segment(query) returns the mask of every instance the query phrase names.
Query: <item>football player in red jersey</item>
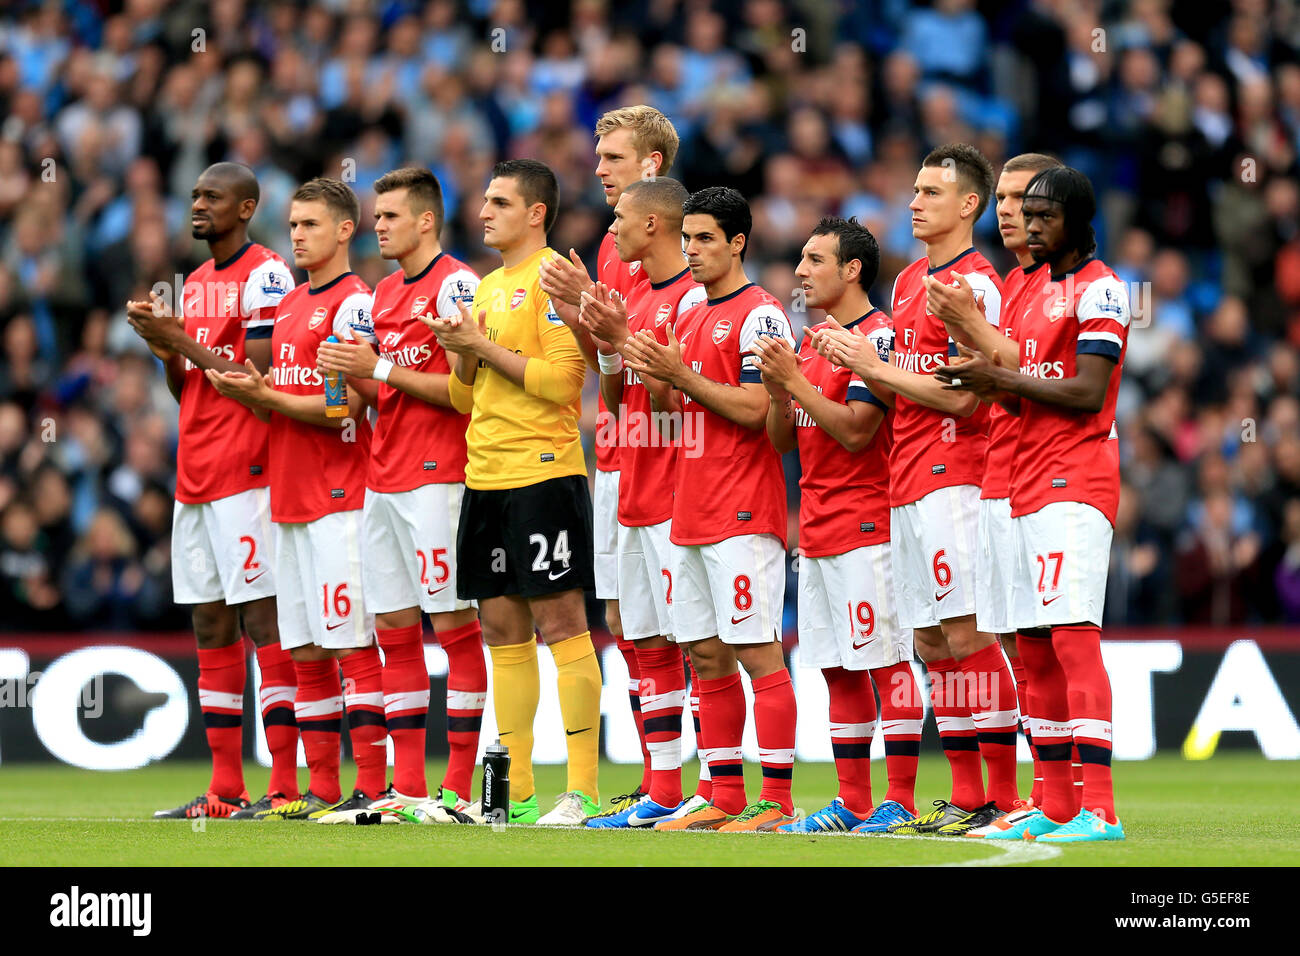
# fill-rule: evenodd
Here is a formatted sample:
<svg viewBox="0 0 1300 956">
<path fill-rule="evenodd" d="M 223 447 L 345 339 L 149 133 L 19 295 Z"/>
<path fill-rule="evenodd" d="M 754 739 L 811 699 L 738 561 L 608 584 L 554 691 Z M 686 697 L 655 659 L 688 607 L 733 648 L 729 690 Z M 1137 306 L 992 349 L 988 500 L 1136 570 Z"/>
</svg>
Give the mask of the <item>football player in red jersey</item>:
<svg viewBox="0 0 1300 956">
<path fill-rule="evenodd" d="M 926 243 L 927 255 L 904 269 L 895 281 L 891 305 L 895 331 L 892 365 L 885 362 L 859 338 L 832 327 L 818 332 L 834 362 L 850 365 L 874 391 L 878 386 L 896 393 L 890 487 L 894 574 L 900 624 L 914 629 L 916 648 L 930 673 L 932 706 L 953 777 L 952 795 L 915 820 L 893 823 L 887 832 L 905 834 L 940 832 L 954 836 L 989 823 L 1015 806 L 1017 706 L 1014 679 L 997 638 L 976 628 L 975 595 L 981 586 L 977 567 L 979 498 L 987 440 L 987 412 L 975 396 L 945 391 L 932 375 L 957 349 L 944 324 L 926 309 L 926 277 L 946 282 L 963 273 L 983 304 L 985 320 L 996 328 L 1001 312 L 1002 285 L 991 265 L 972 246 L 973 227 L 991 197 L 994 176 L 987 159 L 967 144 L 950 144 L 928 154 L 914 182 L 913 234 Z M 982 776 L 981 755 L 988 770 L 987 789 Z"/>
<path fill-rule="evenodd" d="M 247 409 L 215 392 L 203 375 L 206 369 L 243 371 L 245 357 L 264 371 L 270 364 L 272 319 L 277 304 L 295 283 L 287 265 L 276 253 L 247 239 L 247 227 L 258 205 L 259 187 L 251 169 L 235 163 L 217 163 L 201 173 L 192 193 L 192 236 L 207 241 L 213 256 L 186 279 L 177 318 L 155 291 L 150 302 L 127 302 L 129 321 L 164 363 L 169 387 L 180 403 L 176 501 L 172 541 L 173 588 L 177 603 L 193 605 L 192 621 L 198 647 L 200 704 L 214 767 L 207 791 L 183 806 L 154 813 L 159 818 L 208 816 L 241 819 L 298 798 L 297 767 L 298 732 L 292 710 L 297 681 L 291 659 L 280 643 L 277 629 L 267 469 L 267 427 Z M 244 783 L 242 759 L 242 718 L 247 656 L 241 636 L 241 623 L 256 647 L 261 679 L 259 703 L 273 767 L 265 796 L 250 805 Z"/>
<path fill-rule="evenodd" d="M 606 601 L 606 626 L 615 638 L 629 671 L 629 702 L 634 716 L 643 753 L 643 777 L 635 789 L 610 801 L 607 813 L 619 814 L 649 792 L 652 770 L 639 694 L 640 673 L 633 642 L 623 639 L 617 572 L 620 463 L 617 445 L 607 441 L 609 412 L 602 393 L 598 393 L 596 441 L 596 474 L 593 492 L 595 543 L 596 597 Z M 608 205 L 612 210 L 629 184 L 668 174 L 679 146 L 678 134 L 667 116 L 651 106 L 638 105 L 607 111 L 595 124 L 597 173 Z M 573 330 L 589 367 L 598 370 L 594 343 L 577 321 L 581 293 L 592 291 L 592 280 L 574 249 L 569 260 L 557 255 L 543 260 L 539 270 L 542 285 L 558 315 Z M 633 289 L 647 283 L 641 261 L 620 259 L 612 233 L 605 233 L 598 252 L 596 279 L 626 301 Z"/>
<path fill-rule="evenodd" d="M 447 379 L 450 369 L 447 356 L 421 315 L 457 315 L 460 303 L 471 304 L 480 279 L 466 265 L 442 250 L 443 196 L 440 182 L 427 168 L 409 167 L 389 172 L 375 181 L 375 225 L 381 256 L 399 262 L 400 269 L 381 280 L 375 288 L 373 318 L 379 354 L 364 342 L 323 343 L 318 356 L 323 370 L 346 372 L 378 410 L 367 478 L 363 572 L 367 604 L 376 614 L 377 639 L 385 657 L 383 675 L 386 721 L 394 747 L 394 775 L 391 790 L 369 808 L 406 820 L 423 803 L 427 820 L 464 822 L 460 813 L 471 809 L 471 789 L 487 683 L 482 637 L 474 602 L 457 599 L 455 547 L 467 457 L 465 431 L 470 417 L 451 408 Z M 427 613 L 448 659 L 447 712 L 450 758 L 437 800 L 429 801 L 425 770 L 429 685 L 422 634 L 422 613 Z"/>
<path fill-rule="evenodd" d="M 1028 184 L 1022 206 L 1030 253 L 1051 269 L 1050 280 L 1025 293 L 1027 307 L 1020 322 L 1019 370 L 996 366 L 983 356 L 962 346 L 967 362 L 943 367 L 935 375 L 948 389 L 999 399 L 1021 418 L 1011 483 L 1011 502 L 1018 561 L 1013 584 L 1013 616 L 1028 677 L 1028 693 L 1044 780 L 1042 807 L 1015 827 L 985 836 L 989 839 L 1037 839 L 1051 843 L 1120 840 L 1126 835 L 1115 813 L 1111 766 L 1111 689 L 1099 646 L 1109 552 L 1119 497 L 1119 458 L 1115 411 L 1130 322 L 1127 288 L 1114 272 L 1096 258 L 1091 220 L 1096 210 L 1092 185 L 1080 171 L 1062 167 L 1039 172 Z M 1082 808 L 1075 811 L 1070 763 L 1072 746 L 1079 751 L 1083 773 Z"/>
<path fill-rule="evenodd" d="M 705 286 L 709 299 L 682 315 L 665 345 L 645 329 L 625 343 L 625 360 L 634 372 L 667 382 L 679 393 L 683 415 L 683 444 L 678 456 L 671 533 L 672 628 L 678 644 L 686 644 L 700 681 L 701 745 L 707 752 L 712 776 L 712 801 L 679 818 L 656 823 L 656 829 L 770 830 L 792 821 L 791 785 L 794 756 L 796 703 L 781 644 L 785 572 L 786 496 L 780 457 L 765 436 L 767 397 L 753 353 L 755 339 L 766 334 L 793 344 L 789 323 L 779 301 L 746 277 L 742 263 L 752 224 L 749 207 L 738 191 L 725 187 L 709 187 L 691 195 L 685 203 L 682 236 L 693 279 Z M 747 709 L 737 663 L 753 680 L 755 723 L 764 781 L 759 800 L 747 807 L 740 750 Z"/>
<path fill-rule="evenodd" d="M 798 448 L 801 465 L 799 643 L 800 664 L 820 669 L 828 686 L 832 748 L 840 789 L 829 805 L 804 820 L 781 827 L 782 832 L 882 831 L 893 821 L 915 817 L 914 793 L 923 711 L 912 670 L 912 634 L 898 625 L 893 591 L 889 514 L 889 456 L 892 439 L 887 406 L 847 369 L 830 364 L 813 346 L 813 325 L 795 353 L 779 339 L 759 338 L 754 345 L 770 400 L 766 432 L 779 453 Z M 854 220 L 823 218 L 804 247 L 797 271 L 808 307 L 824 310 L 846 330 L 867 337 L 882 355 L 888 356 L 894 332 L 889 318 L 871 304 L 868 294 L 879 270 L 879 248 L 871 232 Z M 878 718 L 873 680 L 879 692 L 889 791 L 878 807 L 871 800 L 870 752 Z"/>
<path fill-rule="evenodd" d="M 998 634 L 1014 674 L 1021 717 L 1034 761 L 1033 789 L 1029 798 L 985 827 L 970 830 L 964 835 L 976 838 L 1014 826 L 1042 800 L 1042 775 L 1032 738 L 1032 722 L 1026 696 L 1026 674 L 1018 653 L 1011 617 L 1011 571 L 1004 557 L 1015 552 L 1011 520 L 1010 481 L 1012 462 L 1020 421 L 995 402 L 989 408 L 990 432 L 980 503 L 977 579 L 982 582 L 976 597 L 977 630 Z M 989 326 L 968 282 L 958 276 L 956 287 L 927 279 L 927 309 L 942 319 L 956 341 L 1009 368 L 1019 364 L 1016 321 L 1025 308 L 1018 298 L 1025 287 L 1046 281 L 1050 271 L 1029 254 L 1021 206 L 1026 185 L 1039 171 L 1063 165 L 1055 157 L 1030 152 L 1013 157 L 1004 164 L 995 191 L 997 218 L 1004 247 L 1016 255 L 1018 264 L 1005 277 L 1000 329 Z M 1076 781 L 1081 789 L 1081 767 L 1075 762 Z"/>
<path fill-rule="evenodd" d="M 583 293 L 582 322 L 598 343 L 602 391 L 613 416 L 605 425 L 616 427 L 621 460 L 618 505 L 619 535 L 618 574 L 625 639 L 633 643 L 640 675 L 639 694 L 652 766 L 650 791 L 635 804 L 599 815 L 586 822 L 590 828 L 647 827 L 675 813 L 682 805 L 681 760 L 681 727 L 686 691 L 681 651 L 673 645 L 669 585 L 671 578 L 669 537 L 679 435 L 665 435 L 661 428 L 675 417 L 661 410 L 671 404 L 670 387 L 663 381 L 625 369 L 619 351 L 630 336 L 644 329 L 666 344 L 668 330 L 690 309 L 706 299 L 705 290 L 691 276 L 681 245 L 682 210 L 688 194 L 682 184 L 669 178 L 632 182 L 619 198 L 611 231 L 621 260 L 639 261 L 648 281 L 636 285 L 625 303 L 600 282 L 595 293 Z M 697 794 L 692 800 L 708 802 Z"/>
<path fill-rule="evenodd" d="M 290 206 L 290 232 L 295 262 L 310 279 L 284 298 L 275 312 L 271 374 L 263 376 L 250 362 L 245 373 L 208 371 L 207 377 L 222 394 L 235 399 L 270 421 L 271 517 L 277 525 L 276 554 L 280 573 L 278 619 L 281 642 L 292 654 L 298 678 L 295 708 L 309 768 L 310 786 L 301 799 L 258 813 L 258 819 L 302 819 L 352 822 L 350 811 L 365 810 L 386 788 L 387 753 L 381 663 L 375 643 L 373 616 L 366 607 L 361 576 L 362 514 L 371 437 L 360 393 L 345 386 L 347 415 L 332 417 L 326 403 L 325 378 L 317 367 L 317 350 L 328 336 L 373 339 L 370 289 L 350 270 L 348 250 L 359 214 L 359 202 L 350 188 L 337 180 L 317 178 L 297 189 Z M 342 799 L 339 778 L 341 718 L 345 708 L 358 776 L 352 795 Z"/>
</svg>

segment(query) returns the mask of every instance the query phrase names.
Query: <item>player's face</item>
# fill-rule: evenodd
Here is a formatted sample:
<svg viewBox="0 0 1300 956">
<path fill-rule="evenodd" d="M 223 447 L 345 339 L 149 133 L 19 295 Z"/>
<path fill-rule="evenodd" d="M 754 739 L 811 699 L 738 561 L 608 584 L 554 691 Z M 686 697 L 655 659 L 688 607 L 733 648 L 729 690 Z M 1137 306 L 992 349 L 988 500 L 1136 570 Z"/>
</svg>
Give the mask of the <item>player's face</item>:
<svg viewBox="0 0 1300 956">
<path fill-rule="evenodd" d="M 639 260 L 650 243 L 650 236 L 646 228 L 647 217 L 634 201 L 634 197 L 623 193 L 618 199 L 614 212 L 614 220 L 608 230 L 614 239 L 617 253 L 622 261 L 631 262 Z"/>
<path fill-rule="evenodd" d="M 722 279 L 731 269 L 733 255 L 738 254 L 739 246 L 733 254 L 733 243 L 729 243 L 722 228 L 711 214 L 694 213 L 685 215 L 682 228 L 683 248 L 693 280 L 706 285 Z M 740 240 L 739 234 L 732 240 Z"/>
<path fill-rule="evenodd" d="M 192 192 L 191 224 L 193 238 L 208 241 L 220 239 L 237 227 L 240 221 L 240 203 L 235 191 L 229 185 L 214 177 L 200 176 Z"/>
<path fill-rule="evenodd" d="M 958 180 L 949 166 L 921 167 L 914 184 L 914 198 L 909 207 L 913 214 L 912 223 L 914 237 L 924 242 L 934 241 L 958 228 L 961 223 L 961 208 L 965 197 L 960 188 Z"/>
<path fill-rule="evenodd" d="M 420 230 L 422 216 L 417 216 L 410 206 L 407 189 L 395 189 L 377 196 L 375 202 L 375 230 L 381 257 L 387 259 L 400 259 L 411 253 L 418 247 L 422 234 Z"/>
<path fill-rule="evenodd" d="M 600 136 L 595 147 L 598 160 L 596 173 L 602 184 L 607 204 L 615 205 L 626 187 L 639 180 L 653 164 L 638 158 L 634 148 L 632 132 L 625 128 L 619 128 Z"/>
<path fill-rule="evenodd" d="M 1056 262 L 1066 251 L 1066 227 L 1063 208 L 1060 204 L 1038 196 L 1025 197 L 1022 203 L 1022 212 L 1027 239 L 1026 246 L 1035 262 Z"/>
<path fill-rule="evenodd" d="M 484 196 L 484 203 L 479 215 L 484 227 L 484 244 L 490 248 L 504 250 L 517 246 L 528 235 L 530 210 L 518 188 L 517 181 L 512 177 L 499 177 L 491 180 Z"/>
<path fill-rule="evenodd" d="M 1031 170 L 1002 172 L 996 187 L 996 214 L 998 219 L 1000 232 L 1004 247 L 1013 252 L 1019 252 L 1025 248 L 1027 237 L 1025 232 L 1021 208 L 1025 188 L 1036 173 Z"/>
<path fill-rule="evenodd" d="M 812 237 L 803 248 L 800 262 L 795 272 L 804 292 L 806 305 L 815 308 L 829 308 L 843 297 L 847 284 L 843 276 L 843 267 L 838 264 L 838 237 L 833 235 L 818 235 Z"/>
<path fill-rule="evenodd" d="M 290 209 L 290 235 L 295 266 L 309 271 L 326 263 L 338 250 L 341 224 L 335 222 L 334 217 L 326 203 L 320 200 L 292 201 Z"/>
</svg>

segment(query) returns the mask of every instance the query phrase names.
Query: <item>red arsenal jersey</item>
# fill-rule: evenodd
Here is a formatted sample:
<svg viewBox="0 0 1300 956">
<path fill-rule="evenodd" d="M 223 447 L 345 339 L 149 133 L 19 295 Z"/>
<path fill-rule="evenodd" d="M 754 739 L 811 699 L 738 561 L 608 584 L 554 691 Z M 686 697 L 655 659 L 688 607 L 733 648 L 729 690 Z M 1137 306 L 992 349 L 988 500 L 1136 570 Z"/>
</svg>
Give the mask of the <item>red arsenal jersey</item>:
<svg viewBox="0 0 1300 956">
<path fill-rule="evenodd" d="M 895 507 L 911 503 L 940 488 L 968 484 L 978 486 L 982 480 L 987 439 L 987 410 L 980 406 L 968 417 L 964 418 L 912 401 L 899 393 L 895 403 L 891 465 L 891 504 Z M 986 319 L 996 327 L 999 323 L 1002 289 L 1000 280 L 987 260 L 972 247 L 951 261 L 930 269 L 927 258 L 918 259 L 899 274 L 893 289 L 894 364 L 910 372 L 930 375 L 959 353 L 941 320 L 925 311 L 926 293 L 922 278 L 927 275 L 948 283 L 955 272 L 963 275 L 971 285 L 978 300 L 983 300 Z"/>
<path fill-rule="evenodd" d="M 1009 498 L 1011 471 L 1021 419 L 1009 414 L 1000 404 L 989 405 L 989 435 L 981 497 L 988 499 Z M 1026 268 L 1016 267 L 1010 271 L 1004 283 L 1004 297 L 1001 313 L 1000 331 L 1007 338 L 1019 341 L 1018 319 L 1023 313 L 1026 302 L 1033 299 L 1032 289 L 1046 281 L 1050 271 L 1040 262 Z"/>
<path fill-rule="evenodd" d="M 740 535 L 771 533 L 786 541 L 787 510 L 784 475 L 780 458 L 762 428 L 750 430 L 710 411 L 683 394 L 683 442 L 679 450 L 670 541 L 680 545 L 709 544 Z M 730 386 L 762 381 L 749 349 L 760 334 L 783 338 L 794 347 L 790 324 L 778 300 L 752 282 L 723 298 L 707 300 L 681 316 L 675 333 L 682 346 L 682 360 L 702 376 Z"/>
<path fill-rule="evenodd" d="M 869 444 L 858 452 L 849 452 L 796 403 L 794 415 L 801 470 L 800 486 L 801 492 L 799 545 L 802 555 L 814 557 L 843 554 L 860 547 L 889 541 L 889 455 L 892 442 L 890 417 L 883 420 Z M 888 414 L 888 409 L 850 370 L 837 367 L 817 353 L 810 333 L 829 324 L 825 322 L 806 330 L 800 348 L 800 370 L 821 395 L 840 404 L 865 400 Z M 882 360 L 888 361 L 893 332 L 889 319 L 877 308 L 845 327 L 872 340 Z"/>
<path fill-rule="evenodd" d="M 220 395 L 206 379 L 204 371 L 186 359 L 180 402 L 176 500 L 183 503 L 203 503 L 267 485 L 267 427 L 245 405 Z M 217 354 L 242 366 L 246 360 L 245 340 L 269 337 L 276 306 L 295 284 L 286 262 L 271 250 L 251 242 L 221 264 L 209 259 L 189 276 L 184 285 L 181 306 L 187 335 Z"/>
<path fill-rule="evenodd" d="M 366 416 L 344 429 L 313 425 L 273 412 L 270 423 L 271 511 L 273 522 L 300 523 L 312 521 L 331 513 L 362 508 L 366 474 L 370 456 L 371 428 Z M 354 338 L 373 342 L 370 290 L 360 278 L 349 272 L 314 290 L 304 283 L 285 296 L 276 313 L 273 340 L 272 376 L 275 389 L 287 394 L 314 396 L 323 400 L 324 379 L 316 364 L 319 345 L 331 334 L 343 339 L 347 330 Z"/>
<path fill-rule="evenodd" d="M 1122 367 L 1112 371 L 1102 409 L 1094 414 L 1021 399 L 1020 427 L 1011 486 L 1012 517 L 1032 514 L 1053 501 L 1083 502 L 1097 508 L 1114 525 L 1119 496 L 1119 456 L 1115 412 L 1130 323 L 1129 302 L 1126 285 L 1101 261 L 1091 257 L 1075 270 L 1039 285 L 1033 299 L 1024 299 L 1026 308 L 1020 322 L 1020 373 L 1043 379 L 1062 379 L 1076 376 L 1078 354 L 1103 355 Z"/>
<path fill-rule="evenodd" d="M 596 280 L 610 287 L 620 295 L 626 303 L 634 288 L 649 284 L 639 261 L 628 263 L 621 260 L 617 252 L 613 235 L 607 232 L 602 240 L 598 255 Z M 620 467 L 619 448 L 610 441 L 610 426 L 606 424 L 609 414 L 602 395 L 598 393 L 598 403 L 596 437 L 596 464 L 599 471 L 617 471 Z"/>
<path fill-rule="evenodd" d="M 465 433 L 471 416 L 416 398 L 386 383 L 379 383 L 377 414 L 366 487 L 378 492 L 403 492 L 430 483 L 463 482 L 467 458 Z M 374 289 L 374 332 L 381 356 L 400 366 L 426 373 L 450 374 L 449 361 L 433 332 L 417 317 L 428 312 L 442 317 L 459 314 L 458 302 L 471 305 L 480 278 L 464 264 L 442 252 L 419 275 L 408 278 L 400 270 L 382 279 Z"/>
<path fill-rule="evenodd" d="M 618 521 L 628 527 L 655 525 L 672 518 L 673 492 L 679 445 L 664 436 L 652 411 L 649 392 L 635 372 L 625 368 L 622 402 L 616 424 L 620 463 Z M 633 335 L 642 330 L 652 331 L 661 343 L 667 344 L 667 332 L 691 308 L 706 301 L 705 289 L 693 280 L 687 268 L 659 285 L 648 281 L 635 284 L 627 303 L 629 332 Z"/>
</svg>

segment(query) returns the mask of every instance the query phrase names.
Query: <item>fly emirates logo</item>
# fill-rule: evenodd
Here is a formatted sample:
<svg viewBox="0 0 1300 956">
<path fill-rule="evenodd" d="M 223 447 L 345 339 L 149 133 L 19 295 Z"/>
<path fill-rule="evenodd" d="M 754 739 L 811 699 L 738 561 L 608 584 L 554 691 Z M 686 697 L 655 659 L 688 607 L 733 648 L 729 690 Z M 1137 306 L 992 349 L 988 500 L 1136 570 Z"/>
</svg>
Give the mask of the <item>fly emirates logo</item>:
<svg viewBox="0 0 1300 956">
<path fill-rule="evenodd" d="M 925 374 L 932 374 L 939 368 L 948 364 L 948 355 L 946 350 L 932 353 L 921 352 L 915 350 L 915 329 L 904 329 L 902 336 L 903 347 L 897 350 L 898 364 L 901 368 L 907 371 Z"/>
<path fill-rule="evenodd" d="M 272 379 L 275 387 L 280 388 L 287 386 L 309 386 L 317 388 L 323 387 L 324 379 L 320 371 L 314 366 L 295 364 L 296 346 L 288 343 L 282 343 L 275 363 L 271 369 Z"/>
<path fill-rule="evenodd" d="M 1022 342 L 1020 372 L 1027 376 L 1046 380 L 1053 379 L 1061 379 L 1065 377 L 1064 365 L 1063 361 L 1045 362 L 1037 362 L 1038 341 L 1033 338 L 1027 338 Z"/>
</svg>

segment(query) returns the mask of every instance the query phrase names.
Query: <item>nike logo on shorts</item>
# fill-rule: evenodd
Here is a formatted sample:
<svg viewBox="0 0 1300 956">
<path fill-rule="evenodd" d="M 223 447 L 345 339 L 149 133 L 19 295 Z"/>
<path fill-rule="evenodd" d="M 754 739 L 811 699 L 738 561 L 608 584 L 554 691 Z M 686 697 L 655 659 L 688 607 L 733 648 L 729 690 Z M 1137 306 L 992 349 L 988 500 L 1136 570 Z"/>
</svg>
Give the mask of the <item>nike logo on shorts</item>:
<svg viewBox="0 0 1300 956">
<path fill-rule="evenodd" d="M 954 585 L 941 592 L 935 591 L 935 601 L 942 601 L 956 586 Z"/>
<path fill-rule="evenodd" d="M 266 570 L 264 570 L 251 577 L 245 576 L 245 584 L 251 584 L 266 573 Z"/>
<path fill-rule="evenodd" d="M 448 585 L 445 585 L 436 589 L 428 589 L 426 593 L 430 596 L 435 596 L 443 590 L 445 590 Z"/>
<path fill-rule="evenodd" d="M 1058 594 L 1050 598 L 1051 599 L 1044 597 L 1042 601 L 1043 606 L 1047 606 L 1058 599 L 1064 595 Z"/>
<path fill-rule="evenodd" d="M 349 621 L 342 621 L 335 624 L 325 626 L 327 631 L 331 631 L 338 628 L 343 626 L 349 623 Z"/>
<path fill-rule="evenodd" d="M 853 641 L 852 644 L 854 650 L 860 650 L 862 649 L 872 642 L 873 638 L 869 638 L 861 643 L 856 642 L 858 641 Z"/>
<path fill-rule="evenodd" d="M 550 573 L 548 571 L 548 579 L 552 581 L 558 580 L 561 577 L 568 573 L 573 568 L 567 568 L 558 574 Z"/>
<path fill-rule="evenodd" d="M 734 615 L 731 619 L 731 625 L 737 625 L 755 616 L 756 612 L 755 612 L 738 619 Z"/>
<path fill-rule="evenodd" d="M 566 730 L 566 735 L 570 736 L 587 731 L 591 730 L 591 727 L 588 727 L 573 731 Z"/>
</svg>

